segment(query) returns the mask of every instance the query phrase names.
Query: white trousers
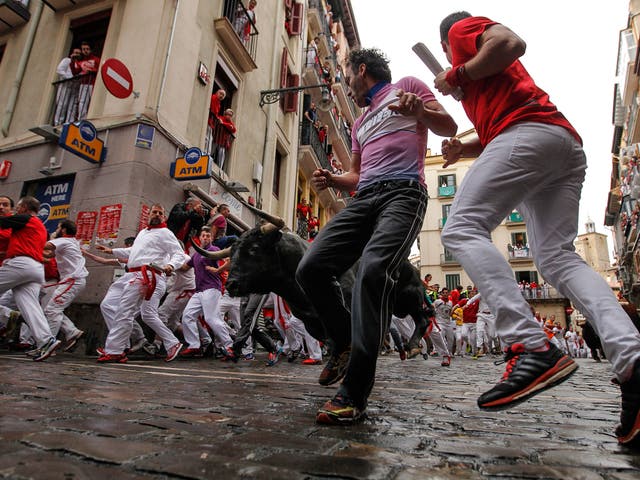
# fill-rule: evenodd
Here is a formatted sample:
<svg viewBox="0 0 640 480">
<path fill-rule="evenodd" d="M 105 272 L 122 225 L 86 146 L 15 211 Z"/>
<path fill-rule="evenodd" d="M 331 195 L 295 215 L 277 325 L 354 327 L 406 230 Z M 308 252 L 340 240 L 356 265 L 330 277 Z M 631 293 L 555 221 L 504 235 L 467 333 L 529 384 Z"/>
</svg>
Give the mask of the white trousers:
<svg viewBox="0 0 640 480">
<path fill-rule="evenodd" d="M 148 301 L 144 301 L 142 286 L 142 272 L 129 272 L 122 276 L 125 280 L 115 316 L 109 322 L 114 326 L 110 330 L 105 343 L 105 353 L 110 354 L 121 354 L 129 345 L 131 335 L 135 322 L 134 318 L 139 309 L 143 321 L 160 337 L 167 351 L 179 342 L 170 330 L 163 324 L 158 315 L 158 306 L 161 298 L 164 294 L 166 286 L 166 280 L 164 275 L 156 274 L 156 287 L 152 296 Z"/>
<path fill-rule="evenodd" d="M 100 309 L 104 320 L 109 332 L 115 326 L 114 321 L 117 314 L 121 297 L 125 286 L 130 280 L 126 274 L 117 279 L 111 284 L 100 305 Z M 141 327 L 135 320 L 132 325 L 132 332 L 130 338 L 130 343 L 133 344 L 146 337 Z M 139 313 L 136 310 L 134 317 Z"/>
<path fill-rule="evenodd" d="M 438 320 L 438 324 L 442 330 L 442 335 L 449 351 L 449 352 L 453 352 L 456 340 L 455 334 L 455 330 L 456 324 L 451 318 L 447 320 Z"/>
<path fill-rule="evenodd" d="M 206 323 L 212 330 L 215 338 L 219 341 L 224 348 L 228 348 L 232 346 L 232 340 L 229 332 L 229 328 L 220 315 L 220 306 L 221 292 L 214 288 L 194 293 L 184 309 L 182 320 L 184 337 L 189 348 L 200 349 L 201 343 L 197 325 L 199 316 L 203 315 Z"/>
<path fill-rule="evenodd" d="M 10 259 L 6 259 L 0 268 L 0 292 L 12 291 L 15 302 L 34 338 L 38 348 L 44 346 L 52 337 L 51 330 L 39 302 L 40 285 L 45 281 L 43 264 L 27 256 L 19 256 Z"/>
<path fill-rule="evenodd" d="M 49 299 L 44 308 L 44 312 L 50 327 L 53 336 L 57 336 L 64 322 L 65 330 L 69 328 L 69 324 L 73 325 L 70 319 L 64 314 L 64 310 L 68 307 L 77 296 L 86 286 L 86 278 L 79 278 L 77 279 L 64 279 L 56 285 L 49 286 L 46 290 L 50 290 L 50 294 Z M 76 329 L 74 325 L 74 330 L 63 332 L 68 339 L 68 333 L 73 333 Z"/>
<path fill-rule="evenodd" d="M 477 347 L 480 348 L 484 346 L 491 350 L 493 341 L 496 336 L 495 331 L 495 318 L 493 315 L 480 312 L 477 315 L 476 331 Z"/>
<path fill-rule="evenodd" d="M 515 207 L 526 221 L 529 244 L 537 268 L 545 280 L 570 299 L 591 322 L 601 339 L 604 350 L 618 380 L 623 383 L 630 377 L 634 364 L 640 357 L 640 336 L 603 278 L 592 270 L 574 250 L 573 242 L 577 233 L 580 196 L 586 168 L 586 159 L 580 144 L 562 127 L 529 122 L 512 126 L 489 143 L 468 172 L 457 193 L 442 233 L 442 242 L 453 254 L 482 293 L 496 318 L 496 332 L 506 346 L 522 342 L 528 350 L 542 347 L 548 340 L 532 315 L 528 304 L 521 294 L 505 256 L 491 241 L 491 233 Z"/>
<path fill-rule="evenodd" d="M 189 300 L 193 294 L 193 291 L 170 291 L 167 295 L 164 301 L 158 310 L 160 320 L 174 332 L 180 323 L 183 312 Z"/>
</svg>

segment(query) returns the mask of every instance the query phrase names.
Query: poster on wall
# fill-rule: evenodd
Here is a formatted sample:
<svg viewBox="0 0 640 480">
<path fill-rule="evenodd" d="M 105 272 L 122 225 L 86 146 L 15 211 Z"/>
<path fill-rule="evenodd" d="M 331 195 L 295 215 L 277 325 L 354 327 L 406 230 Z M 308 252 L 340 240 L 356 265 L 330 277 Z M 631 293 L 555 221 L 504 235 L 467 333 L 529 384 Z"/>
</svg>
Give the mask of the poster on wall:
<svg viewBox="0 0 640 480">
<path fill-rule="evenodd" d="M 97 221 L 98 213 L 97 211 L 83 211 L 78 213 L 76 223 L 77 228 L 76 237 L 80 244 L 81 248 L 85 249 L 89 249 L 96 225 Z"/>
<path fill-rule="evenodd" d="M 38 217 L 44 224 L 49 233 L 53 233 L 56 229 L 60 221 L 68 217 L 69 210 L 74 182 L 74 177 L 65 177 L 67 178 L 46 179 L 38 181 L 33 192 L 29 193 L 41 202 L 40 209 L 38 213 Z"/>
<path fill-rule="evenodd" d="M 146 228 L 148 225 L 150 209 L 149 205 L 143 204 L 141 207 L 140 219 L 139 221 L 138 232 Z"/>
<path fill-rule="evenodd" d="M 122 210 L 122 204 L 115 204 L 100 207 L 100 213 L 97 231 L 97 243 L 111 247 L 115 246 L 118 238 L 118 234 Z"/>
</svg>

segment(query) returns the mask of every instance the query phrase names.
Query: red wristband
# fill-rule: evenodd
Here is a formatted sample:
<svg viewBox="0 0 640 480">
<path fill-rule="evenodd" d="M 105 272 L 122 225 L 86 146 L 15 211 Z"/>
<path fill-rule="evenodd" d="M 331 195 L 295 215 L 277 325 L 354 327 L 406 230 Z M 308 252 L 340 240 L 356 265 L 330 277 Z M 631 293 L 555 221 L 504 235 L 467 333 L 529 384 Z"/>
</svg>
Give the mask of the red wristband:
<svg viewBox="0 0 640 480">
<path fill-rule="evenodd" d="M 469 83 L 471 80 L 466 71 L 466 68 L 464 64 L 461 64 L 456 66 L 447 72 L 445 79 L 452 87 L 461 87 Z"/>
</svg>

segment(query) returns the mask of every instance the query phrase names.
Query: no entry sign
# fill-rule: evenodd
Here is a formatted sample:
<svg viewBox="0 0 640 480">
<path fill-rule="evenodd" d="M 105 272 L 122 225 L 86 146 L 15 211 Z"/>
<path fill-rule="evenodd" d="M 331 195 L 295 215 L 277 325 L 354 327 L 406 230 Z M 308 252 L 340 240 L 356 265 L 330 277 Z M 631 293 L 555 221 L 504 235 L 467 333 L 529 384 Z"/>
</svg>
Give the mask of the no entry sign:
<svg viewBox="0 0 640 480">
<path fill-rule="evenodd" d="M 114 58 L 110 58 L 105 61 L 101 68 L 101 75 L 104 85 L 111 94 L 118 98 L 126 98 L 133 92 L 133 83 L 131 74 L 125 65 L 120 61 Z"/>
</svg>

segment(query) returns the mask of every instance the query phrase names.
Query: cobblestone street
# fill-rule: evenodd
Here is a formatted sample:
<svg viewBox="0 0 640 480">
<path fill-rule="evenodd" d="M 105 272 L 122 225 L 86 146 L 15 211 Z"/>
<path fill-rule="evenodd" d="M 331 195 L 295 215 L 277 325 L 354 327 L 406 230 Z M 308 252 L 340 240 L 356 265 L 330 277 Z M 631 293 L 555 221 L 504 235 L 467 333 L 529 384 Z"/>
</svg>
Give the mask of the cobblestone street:
<svg viewBox="0 0 640 480">
<path fill-rule="evenodd" d="M 580 369 L 569 381 L 509 411 L 487 413 L 476 408 L 476 396 L 500 377 L 504 365 L 495 366 L 490 359 L 455 359 L 450 369 L 440 367 L 438 358 L 401 361 L 396 357 L 381 357 L 367 421 L 349 428 L 317 426 L 314 422 L 315 410 L 336 391 L 315 383 L 321 367 L 282 362 L 271 368 L 265 367 L 262 353 L 256 361 L 233 364 L 207 359 L 166 363 L 159 361 L 132 360 L 127 364 L 96 365 L 95 359 L 61 354 L 43 363 L 36 363 L 19 354 L 1 354 L 0 478 L 116 479 L 153 478 L 208 479 L 212 478 L 309 479 L 426 479 L 525 478 L 630 480 L 640 478 L 640 454 L 619 447 L 612 433 L 619 413 L 619 390 L 609 382 L 608 364 L 579 359 Z"/>
</svg>

